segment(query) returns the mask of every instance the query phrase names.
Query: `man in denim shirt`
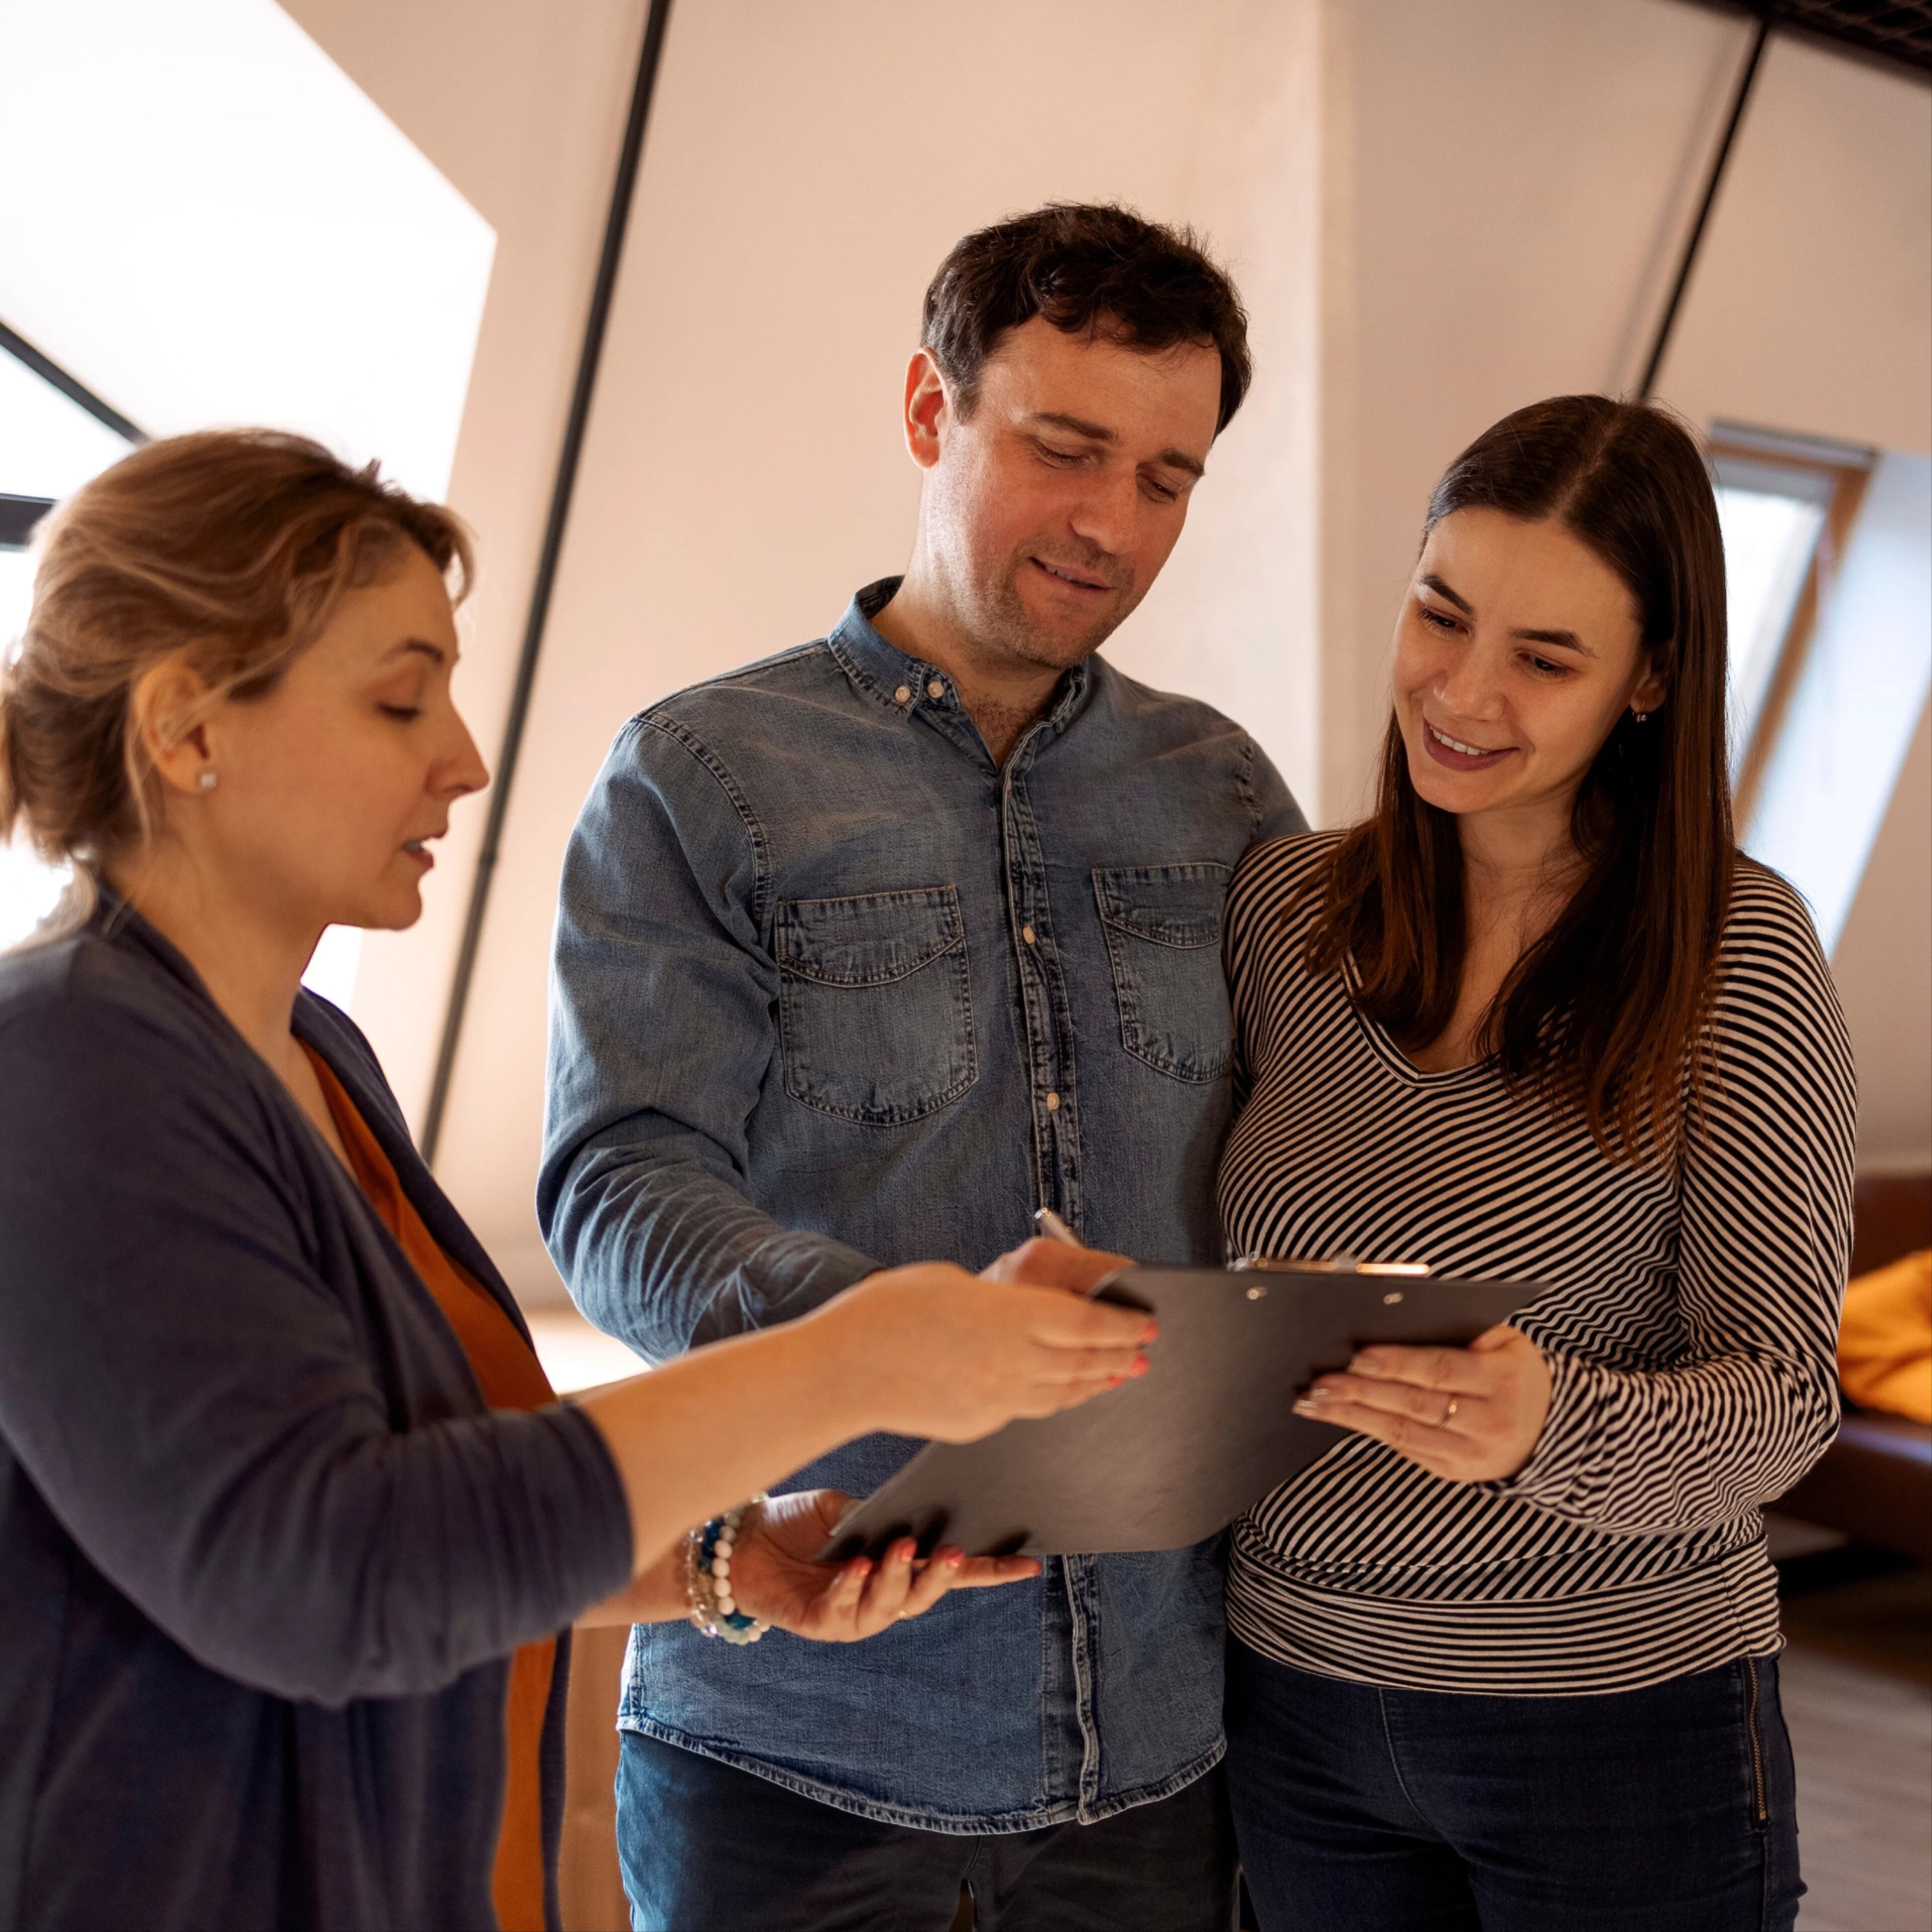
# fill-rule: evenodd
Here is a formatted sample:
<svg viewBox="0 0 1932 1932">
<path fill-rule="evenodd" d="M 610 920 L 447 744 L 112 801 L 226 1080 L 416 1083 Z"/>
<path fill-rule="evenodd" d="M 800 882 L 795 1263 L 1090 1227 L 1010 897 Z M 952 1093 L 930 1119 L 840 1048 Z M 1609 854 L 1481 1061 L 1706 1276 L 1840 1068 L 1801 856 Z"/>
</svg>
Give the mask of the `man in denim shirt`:
<svg viewBox="0 0 1932 1932">
<path fill-rule="evenodd" d="M 862 589 L 829 637 L 657 703 L 621 732 L 574 831 L 562 881 L 541 1218 L 557 1264 L 590 1319 L 653 1358 L 797 1316 L 880 1267 L 934 1256 L 979 1268 L 1025 1238 L 1035 1208 L 1052 1206 L 1092 1244 L 1152 1262 L 1218 1260 L 1214 1166 L 1229 1119 L 1231 1028 L 1218 941 L 1226 884 L 1250 843 L 1304 829 L 1282 779 L 1240 728 L 1206 706 L 1136 685 L 1093 653 L 1144 594 L 1181 531 L 1189 493 L 1248 382 L 1244 320 L 1232 286 L 1187 238 L 1110 208 L 1051 208 L 965 238 L 934 278 L 906 388 L 905 433 L 924 478 L 918 536 L 907 574 Z M 636 1925 L 676 1931 L 946 1926 L 968 1883 L 982 1928 L 1223 1929 L 1232 1922 L 1234 1855 L 1220 1791 L 1222 1626 L 1218 1548 L 1050 1560 L 1038 1581 L 949 1598 L 927 1617 L 850 1651 L 766 1640 L 733 1649 L 671 1624 L 633 1631 L 620 1717 L 620 1840 Z M 868 1493 L 917 1447 L 877 1437 L 850 1445 L 795 1479 Z"/>
</svg>

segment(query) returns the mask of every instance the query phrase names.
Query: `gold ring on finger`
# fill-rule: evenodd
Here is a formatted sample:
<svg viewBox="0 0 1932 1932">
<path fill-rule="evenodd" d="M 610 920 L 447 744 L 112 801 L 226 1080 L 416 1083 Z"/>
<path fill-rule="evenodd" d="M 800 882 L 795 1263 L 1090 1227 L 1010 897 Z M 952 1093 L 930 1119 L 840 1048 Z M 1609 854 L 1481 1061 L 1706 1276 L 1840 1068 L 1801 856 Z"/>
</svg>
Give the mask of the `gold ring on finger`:
<svg viewBox="0 0 1932 1932">
<path fill-rule="evenodd" d="M 1448 1426 L 1458 1412 L 1460 1405 L 1457 1399 L 1452 1396 L 1448 1399 L 1445 1410 L 1438 1426 L 1445 1428 Z"/>
</svg>

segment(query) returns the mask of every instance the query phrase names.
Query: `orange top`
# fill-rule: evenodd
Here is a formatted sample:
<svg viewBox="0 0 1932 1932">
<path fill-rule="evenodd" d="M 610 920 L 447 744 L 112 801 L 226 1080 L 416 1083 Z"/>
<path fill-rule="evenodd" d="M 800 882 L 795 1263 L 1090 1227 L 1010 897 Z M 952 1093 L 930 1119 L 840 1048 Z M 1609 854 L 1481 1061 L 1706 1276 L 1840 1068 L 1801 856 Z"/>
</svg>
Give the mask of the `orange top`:
<svg viewBox="0 0 1932 1932">
<path fill-rule="evenodd" d="M 458 1335 L 488 1403 L 494 1408 L 530 1410 L 547 1406 L 557 1398 L 533 1351 L 497 1301 L 441 1248 L 407 1198 L 393 1167 L 342 1085 L 319 1054 L 307 1048 L 356 1179 L 376 1214 L 394 1238 Z M 493 1873 L 493 1898 L 503 1932 L 545 1932 L 544 1885 L 539 1760 L 540 1742 L 554 1674 L 556 1642 L 552 1637 L 522 1646 L 512 1660 L 506 1706 L 507 1772 L 503 1814 Z"/>
</svg>

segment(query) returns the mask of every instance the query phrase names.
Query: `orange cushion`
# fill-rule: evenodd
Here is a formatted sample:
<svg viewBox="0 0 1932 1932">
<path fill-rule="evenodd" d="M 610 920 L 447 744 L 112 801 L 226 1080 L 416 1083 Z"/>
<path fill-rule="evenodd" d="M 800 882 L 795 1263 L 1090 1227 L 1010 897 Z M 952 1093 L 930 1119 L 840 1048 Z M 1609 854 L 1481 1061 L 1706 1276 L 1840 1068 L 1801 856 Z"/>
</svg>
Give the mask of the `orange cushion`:
<svg viewBox="0 0 1932 1932">
<path fill-rule="evenodd" d="M 1838 1346 L 1840 1377 L 1846 1395 L 1859 1405 L 1932 1424 L 1932 1249 L 1910 1254 L 1885 1268 L 1852 1280 L 1846 1290 Z"/>
</svg>

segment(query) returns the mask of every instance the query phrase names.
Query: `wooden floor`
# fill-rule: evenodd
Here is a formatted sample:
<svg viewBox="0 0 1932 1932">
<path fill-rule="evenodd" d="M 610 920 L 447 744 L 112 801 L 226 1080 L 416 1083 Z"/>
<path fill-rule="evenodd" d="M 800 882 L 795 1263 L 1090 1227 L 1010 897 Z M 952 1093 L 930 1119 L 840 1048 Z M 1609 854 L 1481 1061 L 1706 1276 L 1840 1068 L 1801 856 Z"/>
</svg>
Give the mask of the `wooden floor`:
<svg viewBox="0 0 1932 1932">
<path fill-rule="evenodd" d="M 1783 1619 L 1788 1644 L 1781 1668 L 1783 1700 L 1797 1766 L 1801 1867 L 1809 1891 L 1799 1912 L 1799 1932 L 1932 1932 L 1932 1566 L 1890 1569 L 1860 1576 L 1856 1552 L 1829 1552 L 1786 1565 Z"/>
</svg>

